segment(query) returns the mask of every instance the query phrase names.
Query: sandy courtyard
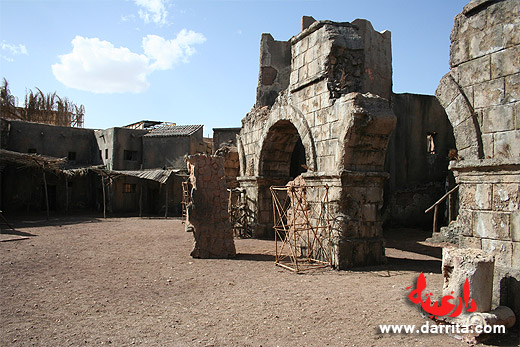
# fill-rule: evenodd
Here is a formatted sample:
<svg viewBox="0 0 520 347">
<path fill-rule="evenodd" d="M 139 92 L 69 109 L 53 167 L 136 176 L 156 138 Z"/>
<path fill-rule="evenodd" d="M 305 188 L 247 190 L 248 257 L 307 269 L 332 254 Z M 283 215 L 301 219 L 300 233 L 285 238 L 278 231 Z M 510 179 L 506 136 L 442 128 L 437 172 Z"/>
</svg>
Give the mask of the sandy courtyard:
<svg viewBox="0 0 520 347">
<path fill-rule="evenodd" d="M 1 304 L 0 345 L 41 345 L 52 346 L 108 344 L 119 345 L 142 344 L 164 346 L 384 346 L 392 345 L 421 346 L 468 346 L 446 335 L 393 334 L 378 334 L 378 324 L 424 324 L 417 308 L 408 303 L 406 287 L 412 284 L 419 272 L 424 271 L 429 289 L 441 289 L 442 283 L 440 272 L 440 249 L 421 245 L 412 240 L 398 239 L 388 243 L 387 254 L 389 261 L 388 265 L 354 271 L 317 270 L 304 274 L 295 274 L 274 265 L 274 242 L 259 240 L 236 240 L 237 258 L 232 260 L 204 260 L 191 258 L 192 235 L 185 232 L 180 220 L 125 218 L 100 219 L 88 217 L 69 217 L 48 221 L 14 221 L 18 233 L 26 239 L 0 243 L 1 269 Z"/>
</svg>

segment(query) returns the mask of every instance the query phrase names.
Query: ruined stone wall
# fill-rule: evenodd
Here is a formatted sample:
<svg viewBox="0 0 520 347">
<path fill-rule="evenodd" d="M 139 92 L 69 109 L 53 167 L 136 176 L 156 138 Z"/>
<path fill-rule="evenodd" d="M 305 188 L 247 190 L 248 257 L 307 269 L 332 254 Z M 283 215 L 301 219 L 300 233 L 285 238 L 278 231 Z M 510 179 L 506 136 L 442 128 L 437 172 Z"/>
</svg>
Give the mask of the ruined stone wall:
<svg viewBox="0 0 520 347">
<path fill-rule="evenodd" d="M 197 258 L 233 258 L 236 253 L 231 226 L 228 214 L 228 196 L 224 179 L 222 157 L 198 154 L 187 157 L 187 165 L 191 187 L 191 202 L 188 206 L 187 219 L 187 228 L 194 233 L 195 244 L 190 256 Z"/>
<path fill-rule="evenodd" d="M 256 107 L 271 106 L 280 92 L 287 88 L 289 81 L 289 77 L 291 61 L 291 46 L 289 42 L 281 41 L 276 41 L 269 33 L 264 33 L 261 38 L 260 49 L 260 68 L 256 101 Z"/>
<path fill-rule="evenodd" d="M 449 173 L 448 166 L 449 162 L 448 155 L 450 149 L 456 148 L 452 126 L 443 108 L 434 96 L 404 93 L 406 94 L 392 94 L 392 108 L 397 118 L 396 128 L 389 141 L 384 170 L 390 173 L 390 178 L 385 185 L 385 205 L 384 212 L 386 225 L 391 225 L 413 227 L 419 226 L 432 227 L 432 213 L 427 214 L 423 212 L 432 205 L 446 193 L 446 180 Z M 431 144 L 429 149 L 428 140 L 431 135 Z M 449 182 L 454 181 L 451 174 Z"/>
<path fill-rule="evenodd" d="M 222 157 L 223 161 L 224 177 L 226 184 L 227 189 L 232 189 L 238 187 L 238 183 L 237 178 L 239 175 L 239 162 L 238 151 L 235 146 L 222 146 L 216 151 L 215 155 Z"/>
<path fill-rule="evenodd" d="M 494 303 L 512 307 L 516 314 L 520 314 L 520 119 L 520 2 L 515 0 L 493 1 L 480 0 L 470 2 L 456 18 L 451 37 L 452 42 L 450 61 L 451 70 L 441 81 L 436 94 L 447 113 L 453 126 L 460 160 L 450 164 L 459 185 L 460 210 L 457 221 L 449 228 L 459 236 L 461 246 L 478 248 L 495 255 L 495 272 L 493 289 Z"/>
<path fill-rule="evenodd" d="M 389 136 L 395 125 L 395 118 L 388 101 L 391 91 L 391 74 L 390 32 L 376 33 L 367 20 L 357 20 L 352 23 L 336 23 L 328 21 L 316 21 L 290 40 L 291 50 L 291 68 L 289 86 L 280 92 L 273 105 L 254 108 L 242 121 L 243 126 L 238 141 L 241 175 L 238 179 L 242 187 L 246 189 L 251 211 L 251 227 L 255 237 L 272 237 L 272 203 L 268 188 L 272 185 L 284 185 L 295 177 L 292 173 L 303 167 L 305 181 L 315 186 L 326 182 L 334 189 L 332 207 L 337 215 L 354 223 L 359 221 L 360 228 L 372 228 L 371 232 L 362 235 L 358 227 L 348 231 L 345 223 L 339 223 L 335 231 L 335 265 L 341 268 L 380 262 L 384 259 L 380 209 L 382 205 L 382 184 L 387 175 L 383 174 L 385 153 Z M 355 182 L 361 190 L 367 190 L 368 186 L 378 191 L 378 201 L 366 200 L 359 196 L 350 182 Z M 302 154 L 303 162 L 298 161 L 297 152 Z M 364 177 L 370 177 L 367 184 Z"/>
</svg>

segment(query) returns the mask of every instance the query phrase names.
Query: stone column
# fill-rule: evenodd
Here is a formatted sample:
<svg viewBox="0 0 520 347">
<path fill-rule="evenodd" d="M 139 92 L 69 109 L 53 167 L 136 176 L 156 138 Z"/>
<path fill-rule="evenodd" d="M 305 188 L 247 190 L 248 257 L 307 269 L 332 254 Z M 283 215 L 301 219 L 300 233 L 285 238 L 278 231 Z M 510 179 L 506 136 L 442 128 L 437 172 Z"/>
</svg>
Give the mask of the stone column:
<svg viewBox="0 0 520 347">
<path fill-rule="evenodd" d="M 195 258 L 233 258 L 236 254 L 231 225 L 229 219 L 227 207 L 228 201 L 222 158 L 217 156 L 210 156 L 198 154 L 187 157 L 187 164 L 190 182 L 192 186 L 191 195 L 191 202 L 188 206 L 187 216 L 188 222 L 192 229 L 195 240 L 194 248 L 190 255 Z"/>
</svg>

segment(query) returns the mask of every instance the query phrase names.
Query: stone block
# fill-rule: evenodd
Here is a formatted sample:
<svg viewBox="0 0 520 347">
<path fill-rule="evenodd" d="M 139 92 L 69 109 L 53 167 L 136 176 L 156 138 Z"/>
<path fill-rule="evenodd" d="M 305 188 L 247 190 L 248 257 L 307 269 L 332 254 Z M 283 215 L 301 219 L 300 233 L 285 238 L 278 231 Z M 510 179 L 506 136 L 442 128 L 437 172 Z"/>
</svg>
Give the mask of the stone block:
<svg viewBox="0 0 520 347">
<path fill-rule="evenodd" d="M 378 215 L 378 206 L 375 204 L 363 204 L 362 211 L 362 215 L 364 220 L 368 222 L 375 222 L 379 220 Z"/>
<path fill-rule="evenodd" d="M 456 221 L 456 225 L 459 226 L 458 230 L 461 230 L 461 234 L 464 236 L 473 236 L 473 214 L 474 212 L 470 209 L 462 208 L 459 210 L 459 214 Z"/>
<path fill-rule="evenodd" d="M 461 239 L 461 247 L 466 248 L 482 249 L 481 248 L 481 239 L 477 237 L 473 237 L 463 236 Z"/>
<path fill-rule="evenodd" d="M 511 23 L 504 23 L 503 26 L 503 32 L 506 40 L 505 43 L 505 47 L 509 47 L 520 44 L 520 16 L 517 16 L 515 20 Z"/>
<path fill-rule="evenodd" d="M 303 54 L 299 54 L 299 55 L 293 57 L 292 62 L 292 67 L 291 65 L 292 71 L 296 70 L 300 68 L 304 65 L 304 56 Z"/>
<path fill-rule="evenodd" d="M 510 218 L 510 231 L 512 240 L 516 242 L 520 242 L 520 211 L 515 211 L 511 213 Z"/>
<path fill-rule="evenodd" d="M 510 267 L 512 266 L 512 241 L 506 241 L 487 239 L 482 239 L 482 250 L 483 250 L 495 256 L 495 263 L 497 266 Z"/>
<path fill-rule="evenodd" d="M 512 266 L 513 268 L 518 269 L 520 270 L 520 242 L 513 242 L 513 247 Z"/>
<path fill-rule="evenodd" d="M 307 67 L 307 65 L 305 65 L 298 69 L 298 80 L 299 82 L 303 81 L 308 78 Z"/>
<path fill-rule="evenodd" d="M 451 123 L 454 128 L 464 121 L 471 117 L 471 112 L 466 103 L 462 95 L 458 94 L 458 95 L 450 105 L 446 107 L 446 112 L 449 118 Z"/>
<path fill-rule="evenodd" d="M 460 93 L 456 85 L 453 81 L 450 76 L 451 72 L 443 76 L 435 92 L 435 94 L 441 105 L 446 109 L 455 99 Z"/>
<path fill-rule="evenodd" d="M 457 147 L 459 151 L 465 148 L 471 147 L 472 145 L 476 145 L 475 140 L 476 142 L 476 134 L 472 118 L 468 118 L 456 126 L 454 126 L 454 130 L 456 141 Z"/>
<path fill-rule="evenodd" d="M 299 82 L 298 77 L 299 77 L 298 73 L 298 69 L 295 69 L 291 71 L 290 76 L 290 85 L 294 85 L 298 83 Z"/>
<path fill-rule="evenodd" d="M 520 101 L 520 73 L 518 73 L 505 77 L 505 101 L 509 103 Z"/>
<path fill-rule="evenodd" d="M 520 130 L 515 130 L 513 131 L 507 131 L 494 134 L 494 158 L 500 158 L 505 159 L 516 158 L 520 156 Z"/>
<path fill-rule="evenodd" d="M 490 134 L 482 134 L 483 151 L 484 153 L 485 158 L 489 158 L 488 159 L 493 157 L 494 134 L 492 133 L 488 133 Z"/>
<path fill-rule="evenodd" d="M 462 64 L 456 68 L 458 76 L 458 82 L 460 86 L 464 87 L 484 82 L 491 80 L 490 67 L 490 62 L 489 57 L 485 56 L 467 62 Z"/>
<path fill-rule="evenodd" d="M 366 190 L 366 202 L 371 203 L 381 203 L 383 200 L 383 189 L 380 187 L 368 187 Z"/>
<path fill-rule="evenodd" d="M 499 78 L 490 81 L 478 84 L 474 86 L 474 109 L 481 108 L 491 106 L 500 105 L 504 103 L 505 97 L 505 82 L 504 78 Z"/>
<path fill-rule="evenodd" d="M 308 100 L 309 106 L 309 112 L 313 112 L 317 111 L 321 109 L 321 97 L 319 96 L 313 96 Z"/>
<path fill-rule="evenodd" d="M 494 79 L 500 77 L 516 74 L 520 72 L 520 45 L 511 47 L 501 51 L 493 53 L 491 56 L 491 77 Z"/>
<path fill-rule="evenodd" d="M 481 210 L 490 210 L 492 207 L 491 202 L 492 198 L 492 194 L 493 188 L 491 184 L 478 184 L 476 185 L 475 194 L 475 198 L 474 203 L 475 207 Z"/>
<path fill-rule="evenodd" d="M 485 27 L 485 30 L 480 30 L 482 31 L 475 30 L 471 36 L 466 38 L 469 42 L 469 58 L 472 59 L 483 56 L 485 56 L 492 52 L 496 52 L 502 50 L 505 46 L 506 38 L 504 37 L 502 29 L 503 29 L 502 24 L 497 24 L 499 25 Z"/>
<path fill-rule="evenodd" d="M 474 208 L 475 196 L 476 186 L 473 184 L 461 184 L 459 187 L 459 200 L 460 208 L 463 209 L 469 209 Z"/>
<path fill-rule="evenodd" d="M 309 45 L 309 37 L 307 36 L 305 37 L 300 41 L 301 43 L 301 49 L 302 51 L 306 51 L 308 49 Z"/>
<path fill-rule="evenodd" d="M 497 132 L 501 131 L 514 130 L 515 128 L 515 123 L 513 109 L 513 105 L 509 104 L 510 105 L 503 105 L 490 107 L 483 110 L 483 132 L 486 133 Z"/>
<path fill-rule="evenodd" d="M 496 211 L 518 211 L 520 203 L 520 186 L 517 184 L 496 184 L 493 189 L 493 209 Z"/>
<path fill-rule="evenodd" d="M 483 238 L 487 239 L 502 240 L 510 240 L 509 219 L 509 213 L 485 212 L 475 212 L 473 215 L 474 235 Z"/>
<path fill-rule="evenodd" d="M 443 295 L 453 295 L 454 298 L 463 297 L 464 286 L 467 280 L 469 282 L 470 290 L 470 297 L 475 301 L 477 312 L 485 312 L 491 309 L 492 294 L 494 265 L 495 261 L 491 255 L 479 249 L 461 248 L 443 248 L 442 257 L 442 271 L 444 280 L 443 287 Z"/>
<path fill-rule="evenodd" d="M 450 67 L 455 67 L 469 60 L 469 46 L 468 41 L 459 39 L 452 41 L 450 49 Z"/>
<path fill-rule="evenodd" d="M 487 19 L 488 25 L 494 26 L 505 23 L 513 23 L 518 22 L 518 18 L 520 18 L 520 6 L 518 6 L 518 1 L 503 1 L 498 4 L 491 6 L 486 9 L 487 13 Z"/>
<path fill-rule="evenodd" d="M 467 148 L 465 148 L 459 149 L 458 154 L 459 152 L 459 157 L 463 159 L 477 159 L 479 154 L 479 150 L 477 145 L 474 145 Z"/>
</svg>

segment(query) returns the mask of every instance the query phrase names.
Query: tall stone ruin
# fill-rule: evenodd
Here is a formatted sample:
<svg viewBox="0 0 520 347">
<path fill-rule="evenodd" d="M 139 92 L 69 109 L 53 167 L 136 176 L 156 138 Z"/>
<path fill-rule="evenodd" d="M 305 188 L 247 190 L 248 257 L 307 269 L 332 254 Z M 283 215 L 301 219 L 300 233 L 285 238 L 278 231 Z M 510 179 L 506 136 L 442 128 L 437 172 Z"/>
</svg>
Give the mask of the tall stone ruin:
<svg viewBox="0 0 520 347">
<path fill-rule="evenodd" d="M 384 171 L 385 155 L 389 137 L 395 126 L 396 118 L 389 105 L 392 89 L 391 42 L 390 31 L 376 32 L 368 21 L 359 19 L 349 23 L 339 23 L 328 21 L 316 21 L 310 17 L 303 17 L 301 32 L 287 41 L 277 41 L 269 34 L 263 34 L 261 39 L 260 68 L 256 105 L 242 121 L 242 129 L 237 139 L 241 172 L 238 179 L 240 186 L 246 189 L 249 201 L 250 225 L 255 237 L 273 237 L 273 209 L 269 186 L 284 185 L 301 173 L 308 186 L 329 185 L 330 211 L 333 219 L 332 254 L 334 265 L 340 269 L 384 262 L 381 209 L 383 202 L 383 182 L 389 176 Z"/>
<path fill-rule="evenodd" d="M 186 229 L 194 234 L 194 247 L 190 255 L 195 258 L 233 258 L 236 254 L 232 230 L 227 209 L 228 199 L 224 177 L 223 157 L 199 154 L 188 156 L 186 160 L 191 188 L 190 193 L 190 202 L 187 207 Z"/>
<path fill-rule="evenodd" d="M 443 77 L 436 92 L 437 97 L 447 113 L 453 128 L 460 160 L 451 162 L 450 167 L 459 185 L 460 208 L 457 220 L 448 227 L 452 231 L 446 233 L 459 235 L 460 246 L 480 249 L 495 255 L 495 269 L 493 289 L 493 304 L 510 306 L 518 316 L 520 312 L 520 91 L 520 2 L 516 0 L 493 1 L 487 0 L 476 0 L 470 2 L 456 18 L 451 35 L 450 72 Z"/>
</svg>

